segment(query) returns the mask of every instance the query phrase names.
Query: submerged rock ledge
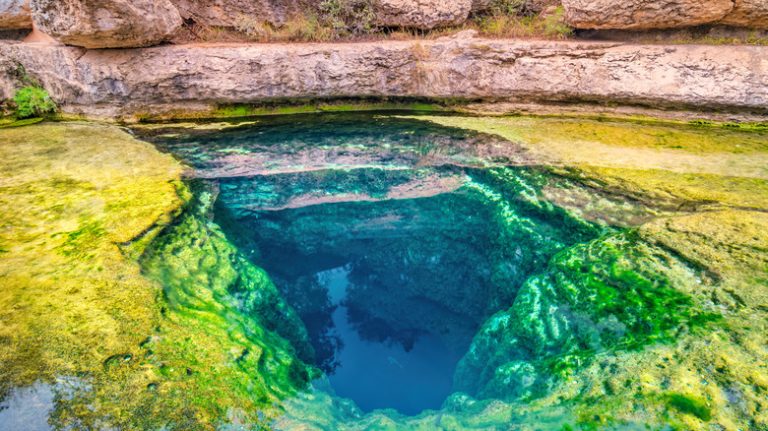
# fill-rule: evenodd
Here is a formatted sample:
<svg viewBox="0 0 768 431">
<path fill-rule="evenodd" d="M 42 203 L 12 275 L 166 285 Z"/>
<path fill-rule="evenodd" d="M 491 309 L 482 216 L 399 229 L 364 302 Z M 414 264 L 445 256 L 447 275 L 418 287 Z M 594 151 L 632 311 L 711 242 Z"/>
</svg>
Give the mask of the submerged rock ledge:
<svg viewBox="0 0 768 431">
<path fill-rule="evenodd" d="M 710 109 L 760 113 L 768 113 L 768 46 L 632 45 L 596 42 L 563 42 L 479 39 L 465 32 L 455 37 L 435 40 L 324 44 L 180 45 L 138 49 L 98 50 L 0 41 L 0 99 L 10 97 L 19 85 L 19 64 L 50 91 L 64 113 L 106 118 L 121 118 L 189 111 L 206 111 L 217 105 L 303 99 L 412 97 L 433 99 L 544 102 L 594 102 L 690 109 Z"/>
</svg>

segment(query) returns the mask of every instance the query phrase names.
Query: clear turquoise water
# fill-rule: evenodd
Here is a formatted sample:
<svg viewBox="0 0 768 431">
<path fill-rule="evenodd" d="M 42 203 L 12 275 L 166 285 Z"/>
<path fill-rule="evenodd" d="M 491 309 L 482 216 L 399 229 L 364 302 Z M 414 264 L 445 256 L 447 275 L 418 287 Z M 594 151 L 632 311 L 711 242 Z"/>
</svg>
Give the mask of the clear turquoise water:
<svg viewBox="0 0 768 431">
<path fill-rule="evenodd" d="M 159 146 L 191 166 L 188 176 L 216 191 L 213 219 L 253 263 L 266 270 L 290 305 L 298 312 L 308 332 L 312 353 L 303 359 L 321 368 L 332 392 L 355 402 L 364 412 L 389 407 L 408 416 L 439 407 L 455 389 L 454 371 L 481 325 L 496 312 L 512 303 L 520 286 L 530 274 L 541 270 L 554 253 L 566 246 L 593 237 L 598 230 L 556 208 L 525 199 L 523 192 L 550 177 L 544 170 L 522 166 L 503 168 L 515 181 L 500 177 L 486 168 L 526 160 L 513 145 L 498 146 L 495 138 L 416 122 L 368 115 L 279 118 L 222 132 L 196 131 L 153 138 Z M 510 207 L 499 208 L 497 196 Z M 507 210 L 507 218 L 498 215 Z"/>
<path fill-rule="evenodd" d="M 514 141 L 397 117 L 371 113 L 263 118 L 218 129 L 169 124 L 134 130 L 187 166 L 180 196 L 193 195 L 170 223 L 141 237 L 91 254 L 90 245 L 104 231 L 87 223 L 103 207 L 90 193 L 100 185 L 48 178 L 59 151 L 45 151 L 48 135 L 33 143 L 44 152 L 30 157 L 40 173 L 30 185 L 17 180 L 12 202 L 21 202 L 32 191 L 42 220 L 58 224 L 67 205 L 86 210 L 79 229 L 60 223 L 68 241 L 55 251 L 70 255 L 69 241 L 80 238 L 87 252 L 72 258 L 86 277 L 107 269 L 98 254 L 122 250 L 127 265 L 157 300 L 141 313 L 151 319 L 134 341 L 100 351 L 99 338 L 83 338 L 96 355 L 62 346 L 49 348 L 35 336 L 54 328 L 33 327 L 36 318 L 24 319 L 29 330 L 5 374 L 36 372 L 37 358 L 66 362 L 47 379 L 0 385 L 0 431 L 23 429 L 323 429 L 483 429 L 560 430 L 719 429 L 721 423 L 758 424 L 764 409 L 760 370 L 764 361 L 764 242 L 758 234 L 765 225 L 764 181 L 738 177 L 763 154 L 698 153 L 708 132 L 732 134 L 724 129 L 695 128 L 693 148 L 668 147 L 684 127 L 625 125 L 634 131 L 655 134 L 658 148 L 628 145 L 621 150 L 657 161 L 663 156 L 681 162 L 672 170 L 605 169 L 535 158 Z M 69 307 L 67 300 L 107 299 L 69 288 L 24 296 L 40 275 L 23 267 L 5 310 L 18 318 L 27 305 Z M 0 250 L 5 263 L 36 244 L 21 238 Z M 598 121 L 567 120 L 585 136 L 607 132 Z M 57 145 L 75 147 L 83 126 L 63 127 Z M 82 165 L 100 171 L 107 156 L 91 160 L 72 153 L 70 172 Z M 721 158 L 735 176 L 695 174 Z M 104 311 L 121 326 L 129 306 L 116 305 Z M 97 358 L 87 372 L 67 371 L 67 364 Z M 734 132 L 737 151 L 751 151 L 750 141 Z M 85 314 L 67 322 L 72 331 L 91 322 Z M 67 268 L 51 267 L 53 276 L 69 282 Z M 108 208 L 129 218 L 131 206 Z M 117 286 L 131 286 L 132 275 L 120 277 Z M 530 127 L 550 121 L 518 118 Z M 51 304 L 47 293 L 58 293 L 60 304 Z M 9 343 L 0 336 L 0 354 Z"/>
</svg>

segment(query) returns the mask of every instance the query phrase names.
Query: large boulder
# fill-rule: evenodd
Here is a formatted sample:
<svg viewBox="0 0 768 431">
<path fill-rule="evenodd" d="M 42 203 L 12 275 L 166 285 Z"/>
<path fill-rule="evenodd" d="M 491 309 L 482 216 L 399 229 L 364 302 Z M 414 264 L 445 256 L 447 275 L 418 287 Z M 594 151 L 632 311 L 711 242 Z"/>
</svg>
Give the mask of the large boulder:
<svg viewBox="0 0 768 431">
<path fill-rule="evenodd" d="M 178 11 L 169 0 L 30 0 L 35 25 L 43 32 L 50 35 L 66 44 L 90 48 L 140 47 L 154 45 L 164 41 L 182 25 L 182 19 Z"/>
<path fill-rule="evenodd" d="M 32 29 L 32 20 L 29 5 L 29 0 L 0 0 L 0 30 L 5 30 Z"/>
<path fill-rule="evenodd" d="M 170 0 L 177 8 L 184 19 L 191 19 L 198 23 L 209 26 L 232 27 L 237 25 L 238 21 L 244 17 L 257 18 L 262 21 L 278 26 L 282 25 L 291 15 L 299 11 L 299 5 L 297 0 L 264 0 L 260 1 L 246 0 Z"/>
<path fill-rule="evenodd" d="M 692 26 L 717 22 L 726 17 L 734 8 L 734 0 L 562 0 L 566 11 L 566 21 L 573 27 L 585 29 L 659 29 Z M 763 4 L 766 0 L 748 0 L 746 1 Z"/>
<path fill-rule="evenodd" d="M 723 24 L 745 27 L 768 29 L 768 0 L 734 0 L 734 10 L 726 16 L 721 22 Z"/>
<path fill-rule="evenodd" d="M 461 24 L 465 22 L 473 6 L 473 0 L 374 0 L 374 7 L 377 24 L 384 27 L 395 27 L 428 30 L 435 28 Z"/>
</svg>

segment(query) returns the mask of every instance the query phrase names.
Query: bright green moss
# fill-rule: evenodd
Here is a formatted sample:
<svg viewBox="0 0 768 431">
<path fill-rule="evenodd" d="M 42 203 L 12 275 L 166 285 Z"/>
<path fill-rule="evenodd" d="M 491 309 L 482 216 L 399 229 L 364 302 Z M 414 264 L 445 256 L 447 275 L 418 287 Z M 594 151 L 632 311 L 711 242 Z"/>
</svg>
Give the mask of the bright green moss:
<svg viewBox="0 0 768 431">
<path fill-rule="evenodd" d="M 54 385 L 57 397 L 50 421 L 59 428 L 204 430 L 236 418 L 259 429 L 274 414 L 273 403 L 306 384 L 311 371 L 296 358 L 298 353 L 279 333 L 301 345 L 303 330 L 264 273 L 244 260 L 216 228 L 191 207 L 156 240 L 158 234 L 189 196 L 179 181 L 181 168 L 174 160 L 119 129 L 100 125 L 61 123 L 2 130 L 0 134 L 0 170 L 3 180 L 0 190 L 0 366 L 0 399 L 15 387 L 41 382 Z M 147 250 L 142 268 L 132 259 Z M 163 281 L 163 289 L 151 279 Z"/>
<path fill-rule="evenodd" d="M 26 126 L 38 123 L 45 120 L 42 118 L 29 118 L 20 120 L 16 120 L 11 118 L 5 119 L 0 117 L 0 129 Z"/>
<path fill-rule="evenodd" d="M 260 422 L 257 412 L 270 415 L 271 403 L 306 386 L 312 372 L 296 356 L 311 357 L 304 328 L 290 307 L 286 305 L 264 271 L 251 265 L 227 240 L 216 225 L 207 219 L 210 200 L 210 193 L 202 188 L 196 192 L 194 201 L 184 214 L 149 247 L 141 262 L 145 273 L 162 284 L 164 301 L 163 322 L 156 335 L 144 347 L 153 353 L 147 361 L 158 367 L 163 377 L 157 390 L 172 398 L 192 395 L 191 406 L 210 416 L 202 423 L 225 421 L 230 408 L 242 410 L 242 417 L 249 422 Z M 287 339 L 304 350 L 297 352 Z"/>
<path fill-rule="evenodd" d="M 671 408 L 676 410 L 682 413 L 692 415 L 703 421 L 708 421 L 712 419 L 711 410 L 703 399 L 690 395 L 675 393 L 671 393 L 665 397 L 667 405 Z"/>
<path fill-rule="evenodd" d="M 492 317 L 483 327 L 459 367 L 456 384 L 484 396 L 507 396 L 518 393 L 521 383 L 535 389 L 534 382 L 552 377 L 564 378 L 587 364 L 597 352 L 638 349 L 650 344 L 673 342 L 682 329 L 690 330 L 720 319 L 718 315 L 702 309 L 676 287 L 694 282 L 697 276 L 696 271 L 663 250 L 642 241 L 634 231 L 612 235 L 570 248 L 555 256 L 544 273 L 531 277 L 522 288 L 511 308 Z M 510 369 L 507 364 L 531 363 L 537 372 L 519 374 L 520 365 Z"/>
</svg>

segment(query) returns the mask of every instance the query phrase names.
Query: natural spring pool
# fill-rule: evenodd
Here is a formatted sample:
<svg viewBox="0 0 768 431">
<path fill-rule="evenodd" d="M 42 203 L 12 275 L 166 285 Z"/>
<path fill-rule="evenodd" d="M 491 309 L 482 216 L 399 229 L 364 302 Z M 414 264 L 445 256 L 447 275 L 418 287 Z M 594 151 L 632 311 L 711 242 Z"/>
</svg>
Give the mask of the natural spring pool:
<svg viewBox="0 0 768 431">
<path fill-rule="evenodd" d="M 406 112 L 274 116 L 234 122 L 163 123 L 134 126 L 129 132 L 110 126 L 60 122 L 0 131 L 4 223 L 0 244 L 0 264 L 5 286 L 0 297 L 1 431 L 24 423 L 37 429 L 421 429 L 703 429 L 767 425 L 768 237 L 768 133 L 765 129 L 569 118 L 428 116 Z"/>
</svg>

